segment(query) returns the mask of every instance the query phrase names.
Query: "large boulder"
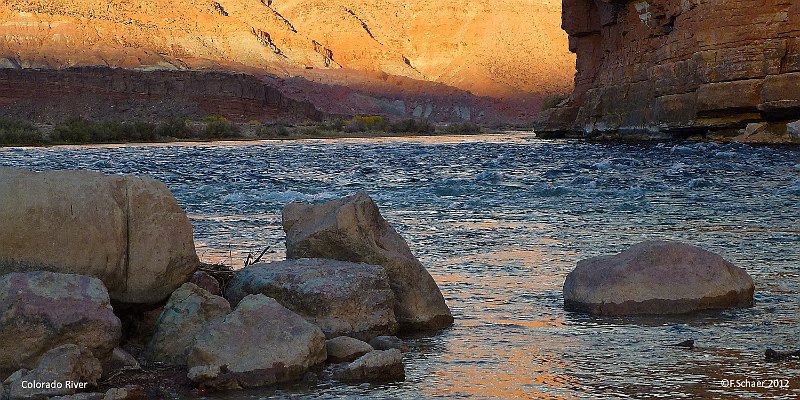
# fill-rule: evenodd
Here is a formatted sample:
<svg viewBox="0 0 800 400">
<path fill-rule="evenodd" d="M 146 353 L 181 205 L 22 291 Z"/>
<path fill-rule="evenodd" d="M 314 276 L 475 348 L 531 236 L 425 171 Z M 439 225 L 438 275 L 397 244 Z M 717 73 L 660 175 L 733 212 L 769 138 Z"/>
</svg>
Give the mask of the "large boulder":
<svg viewBox="0 0 800 400">
<path fill-rule="evenodd" d="M 598 257 L 579 261 L 576 268 L 568 274 L 563 289 L 565 308 L 569 310 L 608 315 L 647 314 L 665 314 L 684 313 L 699 310 L 752 306 L 753 302 L 754 285 L 752 279 L 744 270 L 733 265 L 718 255 L 697 247 L 674 241 L 650 241 L 638 244 L 616 255 Z"/>
<path fill-rule="evenodd" d="M 184 365 L 194 343 L 195 337 L 207 323 L 215 319 L 226 315 L 232 311 L 227 299 L 214 295 L 192 283 L 186 283 L 172 294 L 157 323 L 154 333 L 146 347 L 143 354 L 144 358 L 151 361 L 163 362 L 172 365 Z"/>
<path fill-rule="evenodd" d="M 453 318 L 435 281 L 413 254 L 405 241 L 381 215 L 374 201 L 363 192 L 345 198 L 314 205 L 300 202 L 289 203 L 283 210 L 283 227 L 286 233 L 287 258 L 323 258 L 384 266 L 396 298 L 395 315 L 402 329 L 439 329 L 452 325 Z"/>
<path fill-rule="evenodd" d="M 114 301 L 122 303 L 149 304 L 163 301 L 179 286 L 190 278 L 198 262 L 193 242 L 192 226 L 170 191 L 164 184 L 149 178 L 129 176 L 110 176 L 88 171 L 64 171 L 34 172 L 0 167 L 0 274 L 41 270 L 94 276 L 102 280 Z"/>
<path fill-rule="evenodd" d="M 325 336 L 319 328 L 267 296 L 259 294 L 246 296 L 231 313 L 210 323 L 196 336 L 194 345 L 187 361 L 190 369 L 190 376 L 195 382 L 213 387 L 258 387 L 300 378 L 309 368 L 326 361 Z"/>
<path fill-rule="evenodd" d="M 346 366 L 334 375 L 336 379 L 343 381 L 351 381 L 355 382 L 366 381 L 401 381 L 405 379 L 405 374 L 402 355 L 401 351 L 396 349 L 388 350 L 374 350 L 359 358 Z"/>
<path fill-rule="evenodd" d="M 321 328 L 328 338 L 345 335 L 367 340 L 375 336 L 394 333 L 398 328 L 393 309 L 395 301 L 385 270 L 379 266 L 322 259 L 298 259 L 249 266 L 237 272 L 227 286 L 226 293 L 228 299 L 235 304 L 249 294 L 263 294 L 276 300 L 281 304 Z"/>
<path fill-rule="evenodd" d="M 64 344 L 75 344 L 88 347 L 98 359 L 106 359 L 119 343 L 121 335 L 121 322 L 113 313 L 107 290 L 100 280 L 91 277 L 69 274 L 43 272 L 11 273 L 0 277 L 0 353 L 0 377 L 21 368 L 33 368 L 40 356 L 49 350 Z"/>
<path fill-rule="evenodd" d="M 39 361 L 35 369 L 29 371 L 24 369 L 13 375 L 9 387 L 9 396 L 10 400 L 23 399 L 46 399 L 53 396 L 70 395 L 80 390 L 97 385 L 97 380 L 101 377 L 102 369 L 101 363 L 87 347 L 71 344 L 66 344 L 53 349 L 44 354 Z"/>
</svg>

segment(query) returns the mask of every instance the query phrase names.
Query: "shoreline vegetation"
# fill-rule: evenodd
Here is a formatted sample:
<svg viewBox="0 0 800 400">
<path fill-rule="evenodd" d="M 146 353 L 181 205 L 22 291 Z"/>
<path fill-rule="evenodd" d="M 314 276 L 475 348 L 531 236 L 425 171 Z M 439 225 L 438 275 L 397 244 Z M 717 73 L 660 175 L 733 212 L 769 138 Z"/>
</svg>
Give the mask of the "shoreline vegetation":
<svg viewBox="0 0 800 400">
<path fill-rule="evenodd" d="M 424 120 L 409 119 L 393 121 L 380 116 L 357 116 L 350 119 L 337 118 L 319 122 L 308 121 L 296 124 L 268 123 L 257 121 L 238 123 L 221 116 L 208 116 L 199 121 L 175 118 L 158 122 L 138 121 L 95 121 L 79 117 L 71 118 L 55 124 L 37 124 L 24 120 L 0 117 L 0 147 L 73 145 L 80 144 L 163 143 L 188 141 L 249 140 L 276 140 L 330 138 L 453 135 L 491 133 L 495 131 L 471 122 L 436 125 Z"/>
</svg>

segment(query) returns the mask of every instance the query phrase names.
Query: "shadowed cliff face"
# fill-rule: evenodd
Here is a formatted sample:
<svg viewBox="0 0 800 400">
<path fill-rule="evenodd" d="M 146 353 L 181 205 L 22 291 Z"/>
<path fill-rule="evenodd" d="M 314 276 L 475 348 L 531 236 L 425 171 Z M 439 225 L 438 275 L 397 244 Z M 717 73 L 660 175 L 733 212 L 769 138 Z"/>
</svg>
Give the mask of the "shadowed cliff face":
<svg viewBox="0 0 800 400">
<path fill-rule="evenodd" d="M 509 0 L 493 2 L 470 0 L 404 1 L 332 0 L 154 0 L 143 2 L 112 0 L 8 0 L 0 3 L 0 68 L 60 68 L 76 66 L 106 66 L 145 69 L 213 69 L 275 76 L 281 79 L 300 78 L 328 96 L 334 96 L 329 87 L 360 87 L 359 92 L 375 103 L 402 101 L 406 109 L 400 113 L 398 105 L 387 108 L 386 114 L 398 117 L 412 116 L 418 107 L 427 108 L 424 99 L 454 93 L 470 101 L 455 100 L 439 105 L 456 119 L 484 117 L 499 120 L 526 120 L 535 114 L 544 94 L 569 91 L 575 58 L 567 50 L 566 35 L 559 28 L 560 5 L 551 0 Z M 324 111 L 342 108 L 359 113 L 360 101 L 346 99 L 344 108 L 340 98 L 314 103 Z M 474 104 L 492 104 L 488 109 L 470 109 Z"/>
<path fill-rule="evenodd" d="M 685 135 L 695 133 L 718 135 L 752 135 L 762 132 L 781 141 L 792 140 L 785 124 L 800 117 L 800 3 L 786 0 L 742 1 L 716 0 L 563 0 L 563 27 L 569 35 L 570 50 L 577 54 L 577 70 L 574 94 L 567 105 L 543 113 L 540 126 L 544 130 L 571 130 L 589 135 L 620 131 L 654 134 L 661 133 Z"/>
</svg>

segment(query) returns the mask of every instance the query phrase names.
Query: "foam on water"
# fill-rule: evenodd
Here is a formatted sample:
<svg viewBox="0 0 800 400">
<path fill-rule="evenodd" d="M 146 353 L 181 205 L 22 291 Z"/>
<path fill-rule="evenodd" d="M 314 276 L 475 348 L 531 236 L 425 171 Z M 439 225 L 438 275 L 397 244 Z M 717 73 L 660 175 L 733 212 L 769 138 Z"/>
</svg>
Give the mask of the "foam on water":
<svg viewBox="0 0 800 400">
<path fill-rule="evenodd" d="M 0 165 L 36 169 L 90 169 L 104 172 L 148 175 L 165 182 L 190 216 L 202 259 L 241 264 L 248 253 L 272 246 L 266 260 L 280 259 L 284 254 L 280 210 L 289 201 L 321 201 L 364 190 L 373 195 L 384 213 L 435 277 L 456 317 L 455 327 L 437 334 L 409 338 L 413 350 L 406 355 L 407 382 L 347 386 L 332 381 L 227 394 L 234 399 L 298 396 L 317 398 L 355 397 L 401 398 L 482 396 L 487 397 L 606 398 L 631 397 L 730 397 L 718 382 L 723 379 L 795 377 L 792 391 L 741 389 L 734 394 L 752 398 L 796 398 L 800 396 L 799 363 L 764 363 L 764 348 L 796 349 L 800 332 L 800 214 L 798 210 L 800 150 L 707 143 L 690 144 L 608 145 L 568 141 L 543 141 L 524 135 L 383 139 L 223 144 L 0 149 Z M 749 271 L 756 283 L 756 307 L 667 318 L 601 318 L 564 312 L 560 290 L 565 277 L 579 259 L 621 251 L 634 242 L 657 238 L 678 239 L 706 247 Z M 667 345 L 693 337 L 698 348 L 690 352 Z"/>
</svg>

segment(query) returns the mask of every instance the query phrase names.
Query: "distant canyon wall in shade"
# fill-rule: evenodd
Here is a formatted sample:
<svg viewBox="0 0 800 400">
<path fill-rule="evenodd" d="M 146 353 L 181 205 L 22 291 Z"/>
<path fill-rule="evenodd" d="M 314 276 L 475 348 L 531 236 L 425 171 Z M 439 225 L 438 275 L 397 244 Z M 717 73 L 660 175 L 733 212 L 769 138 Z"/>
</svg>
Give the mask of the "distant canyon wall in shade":
<svg viewBox="0 0 800 400">
<path fill-rule="evenodd" d="M 62 0 L 5 0 L 0 3 L 0 68 L 29 68 L 52 69 L 91 66 L 168 70 L 223 70 L 275 77 L 289 82 L 299 77 L 304 83 L 289 90 L 311 86 L 336 89 L 322 93 L 331 99 L 313 99 L 317 107 L 326 112 L 352 114 L 374 111 L 396 117 L 409 117 L 427 100 L 457 95 L 463 98 L 430 105 L 443 110 L 443 119 L 470 119 L 531 121 L 546 94 L 570 91 L 575 58 L 568 50 L 566 33 L 560 29 L 560 5 L 557 0 L 314 0 L 165 0 L 134 1 Z M 335 97 L 340 88 L 356 88 L 362 93 L 343 99 Z M 463 111 L 472 104 L 489 104 L 493 105 Z M 405 113 L 399 111 L 401 102 L 405 104 Z"/>
<path fill-rule="evenodd" d="M 746 141 L 748 136 L 772 138 L 776 141 L 792 140 L 785 123 L 800 119 L 800 2 L 791 0 L 648 0 L 636 1 L 614 0 L 563 0 L 562 26 L 569 35 L 569 49 L 577 55 L 577 69 L 574 92 L 568 101 L 541 114 L 538 129 L 544 134 L 566 133 L 587 136 L 613 135 L 739 137 Z"/>
</svg>

